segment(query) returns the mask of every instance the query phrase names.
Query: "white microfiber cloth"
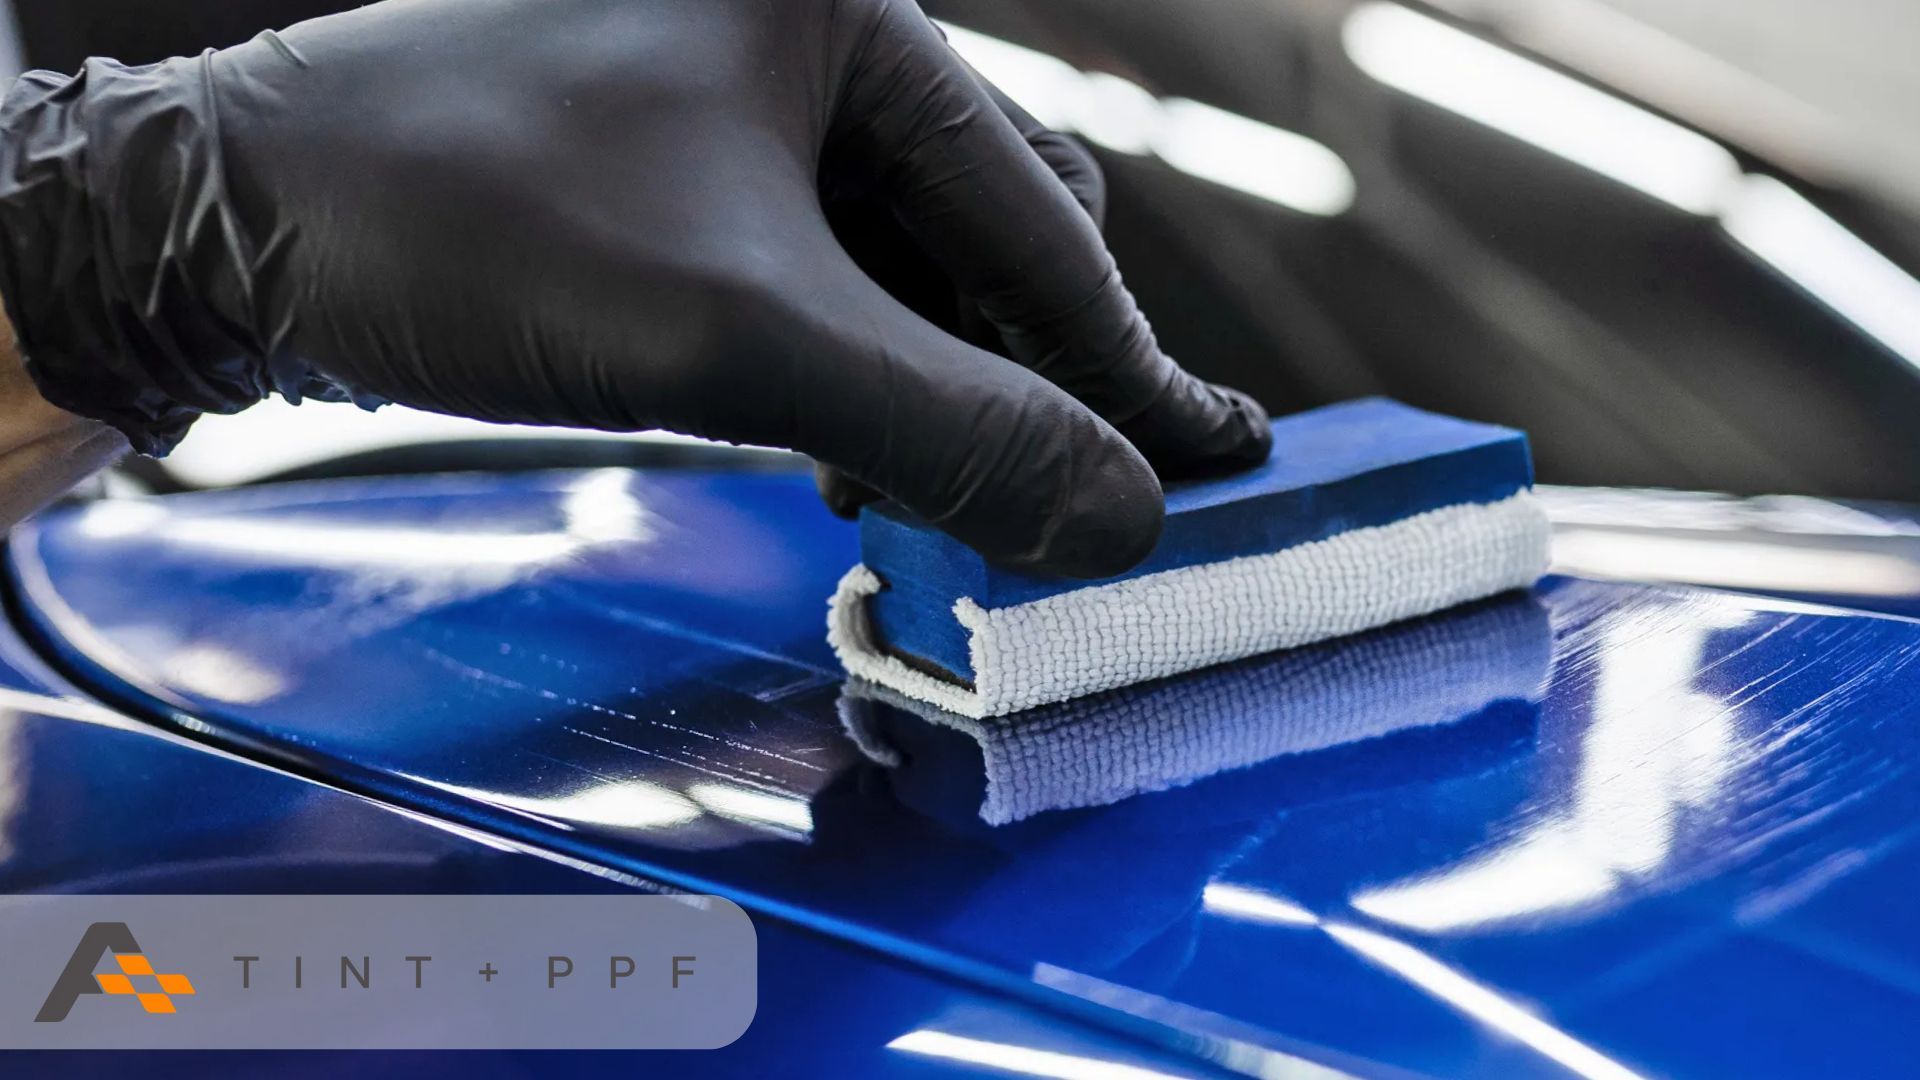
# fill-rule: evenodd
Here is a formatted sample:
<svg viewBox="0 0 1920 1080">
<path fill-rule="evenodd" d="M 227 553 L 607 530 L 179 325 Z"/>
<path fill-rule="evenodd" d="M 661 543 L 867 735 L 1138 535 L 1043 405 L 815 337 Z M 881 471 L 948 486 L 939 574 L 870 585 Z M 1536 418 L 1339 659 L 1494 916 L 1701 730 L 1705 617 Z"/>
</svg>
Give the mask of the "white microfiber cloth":
<svg viewBox="0 0 1920 1080">
<path fill-rule="evenodd" d="M 951 713 L 975 719 L 1002 715 L 1274 651 L 1353 634 L 1531 584 L 1546 571 L 1549 548 L 1549 523 L 1531 492 L 1522 490 L 1495 502 L 1452 505 L 1267 553 L 1193 565 L 1056 593 L 1028 602 L 988 608 L 968 596 L 953 597 L 950 614 L 966 637 L 971 685 L 908 664 L 881 646 L 867 617 L 867 603 L 884 584 L 864 563 L 846 573 L 829 605 L 828 639 L 849 674 Z"/>
</svg>

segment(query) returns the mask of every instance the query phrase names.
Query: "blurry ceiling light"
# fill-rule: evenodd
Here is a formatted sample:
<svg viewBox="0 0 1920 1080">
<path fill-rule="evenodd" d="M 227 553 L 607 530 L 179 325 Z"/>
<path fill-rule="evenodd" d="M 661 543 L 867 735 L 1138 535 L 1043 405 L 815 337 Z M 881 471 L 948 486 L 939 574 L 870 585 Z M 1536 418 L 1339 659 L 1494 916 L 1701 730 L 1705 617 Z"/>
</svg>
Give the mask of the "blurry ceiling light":
<svg viewBox="0 0 1920 1080">
<path fill-rule="evenodd" d="M 1786 185 L 1768 176 L 1745 173 L 1730 151 L 1710 138 L 1445 23 L 1384 0 L 1370 0 L 1354 9 L 1343 25 L 1343 46 L 1355 65 L 1376 80 L 1546 150 L 1688 212 L 1717 218 L 1737 243 L 1908 362 L 1920 368 L 1920 282 Z"/>
<path fill-rule="evenodd" d="M 1920 282 L 1788 186 L 1770 177 L 1750 174 L 1743 179 L 1722 212 L 1722 225 L 1741 246 L 1913 365 L 1920 366 Z"/>
<path fill-rule="evenodd" d="M 888 1049 L 1030 1076 L 1053 1078 L 1057 1080 L 1167 1080 L 1172 1074 L 1113 1061 L 961 1036 L 930 1029 L 920 1029 L 901 1036 L 887 1044 Z"/>
<path fill-rule="evenodd" d="M 1329 148 L 1304 136 L 1212 106 L 1180 98 L 1160 100 L 1138 84 L 1110 73 L 1081 71 L 1059 58 L 942 22 L 951 46 L 986 78 L 1043 123 L 1056 130 L 1074 132 L 1109 150 L 1136 155 L 1152 154 L 1182 173 L 1300 212 L 1318 216 L 1335 216 L 1352 207 L 1356 182 L 1346 163 Z"/>
<path fill-rule="evenodd" d="M 0 85 L 9 84 L 28 68 L 17 20 L 14 4 L 0 4 Z"/>
<path fill-rule="evenodd" d="M 1353 175 L 1339 155 L 1314 140 L 1201 103 L 1177 98 L 1162 102 L 1163 121 L 1152 147 L 1163 161 L 1190 175 L 1316 215 L 1333 217 L 1352 206 L 1357 192 Z"/>
<path fill-rule="evenodd" d="M 1616 580 L 1677 582 L 1713 587 L 1848 596 L 1920 596 L 1920 563 L 1894 553 L 1800 546 L 1754 540 L 1735 540 L 1719 536 L 1672 536 L 1578 527 L 1557 528 L 1553 540 L 1553 571 Z"/>
<path fill-rule="evenodd" d="M 1343 45 L 1358 68 L 1382 83 L 1534 145 L 1688 212 L 1710 216 L 1742 173 L 1732 153 L 1705 136 L 1458 29 L 1395 4 L 1375 1 L 1357 6 L 1343 25 Z"/>
<path fill-rule="evenodd" d="M 1286 899 L 1264 892 L 1214 881 L 1203 888 L 1203 907 L 1209 912 L 1227 917 L 1249 921 L 1306 927 L 1316 926 L 1319 920 L 1313 913 Z"/>
<path fill-rule="evenodd" d="M 1363 928 L 1329 923 L 1324 929 L 1335 940 L 1457 1010 L 1545 1056 L 1576 1075 L 1594 1080 L 1638 1080 L 1639 1075 L 1493 990 L 1478 983 L 1411 946 Z"/>
<path fill-rule="evenodd" d="M 1046 126 L 1059 130 L 1071 129 L 1077 119 L 1084 77 L 1076 67 L 1054 56 L 941 21 L 940 25 L 953 49 L 977 71 Z"/>
<path fill-rule="evenodd" d="M 1090 141 L 1117 152 L 1139 155 L 1152 153 L 1162 126 L 1169 122 L 1158 99 L 1139 85 L 1118 76 L 1100 72 L 1084 73 L 1072 127 Z"/>
</svg>

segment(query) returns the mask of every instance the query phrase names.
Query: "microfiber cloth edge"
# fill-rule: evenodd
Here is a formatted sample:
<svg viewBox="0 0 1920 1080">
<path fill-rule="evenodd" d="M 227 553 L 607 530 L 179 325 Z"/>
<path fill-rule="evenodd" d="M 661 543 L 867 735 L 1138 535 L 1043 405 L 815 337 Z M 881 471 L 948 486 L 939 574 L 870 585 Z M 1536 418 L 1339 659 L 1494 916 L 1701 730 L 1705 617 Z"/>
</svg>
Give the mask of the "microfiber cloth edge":
<svg viewBox="0 0 1920 1080">
<path fill-rule="evenodd" d="M 879 577 L 862 563 L 846 573 L 829 604 L 828 639 L 848 673 L 972 719 L 995 716 L 1382 626 L 1531 584 L 1547 570 L 1550 526 L 1538 501 L 1525 490 L 1495 502 L 1453 505 L 1269 553 L 1191 566 L 1064 592 L 1027 603 L 987 610 L 968 597 L 956 598 L 952 615 L 968 633 L 974 679 L 971 688 L 918 670 L 880 648 L 866 617 L 865 600 L 883 587 Z"/>
</svg>

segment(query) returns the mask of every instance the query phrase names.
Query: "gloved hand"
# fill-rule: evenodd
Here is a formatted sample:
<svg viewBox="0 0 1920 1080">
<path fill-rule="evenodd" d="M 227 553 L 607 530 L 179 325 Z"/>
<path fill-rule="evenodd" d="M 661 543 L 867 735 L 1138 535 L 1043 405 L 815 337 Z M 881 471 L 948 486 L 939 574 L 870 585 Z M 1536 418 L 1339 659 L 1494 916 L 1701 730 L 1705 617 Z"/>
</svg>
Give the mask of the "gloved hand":
<svg viewBox="0 0 1920 1080">
<path fill-rule="evenodd" d="M 1170 476 L 1255 462 L 1268 451 L 1264 414 L 1248 399 L 1194 380 L 1161 353 L 1116 273 L 1092 220 L 914 5 L 892 0 L 391 0 L 202 56 L 139 69 L 95 59 L 76 77 L 26 76 L 0 107 L 0 285 L 37 383 L 52 404 L 114 424 L 144 453 L 165 452 L 201 411 L 235 411 L 271 393 L 389 402 L 491 420 L 626 430 L 660 427 L 716 438 L 796 448 L 888 495 L 1000 563 L 1086 577 L 1118 572 L 1141 558 L 1156 538 L 1164 509 L 1152 464 Z M 863 273 L 830 228 L 822 194 L 878 197 L 924 256 L 990 321 L 1016 365 L 935 328 Z"/>
</svg>

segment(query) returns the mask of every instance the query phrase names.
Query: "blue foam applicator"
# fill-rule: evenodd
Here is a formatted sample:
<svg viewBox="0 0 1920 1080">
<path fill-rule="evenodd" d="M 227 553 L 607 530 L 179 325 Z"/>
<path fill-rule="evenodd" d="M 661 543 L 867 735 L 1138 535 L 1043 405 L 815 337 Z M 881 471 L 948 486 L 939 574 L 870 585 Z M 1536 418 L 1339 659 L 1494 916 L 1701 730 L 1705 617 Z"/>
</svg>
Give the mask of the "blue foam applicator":
<svg viewBox="0 0 1920 1080">
<path fill-rule="evenodd" d="M 1376 397 L 1318 409 L 1273 421 L 1274 451 L 1264 465 L 1229 477 L 1168 486 L 1166 527 L 1158 544 L 1142 563 L 1124 575 L 1092 582 L 1005 571 L 891 503 L 869 507 L 860 518 L 862 564 L 846 575 L 831 607 L 829 637 L 849 672 L 968 717 L 996 715 L 1380 626 L 1532 583 L 1547 565 L 1547 523 L 1530 493 L 1532 474 L 1526 436 L 1515 430 L 1445 417 Z"/>
</svg>

